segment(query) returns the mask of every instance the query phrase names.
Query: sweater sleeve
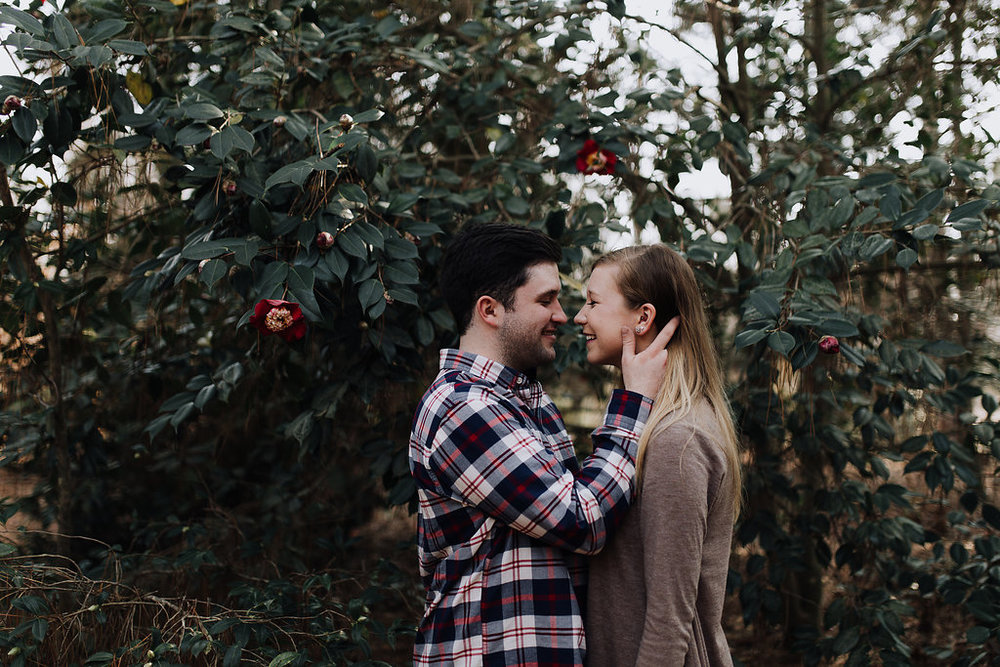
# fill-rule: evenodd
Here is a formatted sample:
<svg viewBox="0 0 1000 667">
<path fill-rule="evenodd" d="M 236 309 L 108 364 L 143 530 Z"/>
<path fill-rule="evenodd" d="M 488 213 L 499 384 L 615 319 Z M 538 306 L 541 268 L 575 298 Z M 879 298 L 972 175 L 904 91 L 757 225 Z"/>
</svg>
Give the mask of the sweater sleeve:
<svg viewBox="0 0 1000 667">
<path fill-rule="evenodd" d="M 639 509 L 644 558 L 643 571 L 647 595 L 646 612 L 637 662 L 638 666 L 683 665 L 691 643 L 701 574 L 702 559 L 710 509 L 716 500 L 724 471 L 718 470 L 718 458 L 712 455 L 713 444 L 701 431 L 693 432 L 690 424 L 674 424 L 650 442 L 646 455 Z"/>
</svg>

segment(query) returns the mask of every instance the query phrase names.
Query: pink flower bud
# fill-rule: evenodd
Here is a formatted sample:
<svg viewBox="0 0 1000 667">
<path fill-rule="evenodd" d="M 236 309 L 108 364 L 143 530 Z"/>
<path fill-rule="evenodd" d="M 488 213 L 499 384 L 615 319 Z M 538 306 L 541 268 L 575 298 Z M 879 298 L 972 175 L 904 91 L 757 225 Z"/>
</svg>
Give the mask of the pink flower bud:
<svg viewBox="0 0 1000 667">
<path fill-rule="evenodd" d="M 334 245 L 334 236 L 330 233 L 326 231 L 320 231 L 315 238 L 315 245 L 321 250 L 326 250 Z"/>
<path fill-rule="evenodd" d="M 826 354 L 837 354 L 840 350 L 840 345 L 838 340 L 835 336 L 826 335 L 821 338 L 818 343 L 820 351 Z"/>
<path fill-rule="evenodd" d="M 223 182 L 223 187 L 224 193 L 228 196 L 234 196 L 237 192 L 237 186 L 235 182 L 228 179 Z"/>
<path fill-rule="evenodd" d="M 340 126 L 345 132 L 350 130 L 353 127 L 354 123 L 353 117 L 350 115 L 345 113 L 340 117 L 339 122 Z"/>
<path fill-rule="evenodd" d="M 287 121 L 287 117 L 283 115 L 279 115 L 272 120 L 272 123 L 274 126 L 279 128 L 284 126 Z"/>
</svg>

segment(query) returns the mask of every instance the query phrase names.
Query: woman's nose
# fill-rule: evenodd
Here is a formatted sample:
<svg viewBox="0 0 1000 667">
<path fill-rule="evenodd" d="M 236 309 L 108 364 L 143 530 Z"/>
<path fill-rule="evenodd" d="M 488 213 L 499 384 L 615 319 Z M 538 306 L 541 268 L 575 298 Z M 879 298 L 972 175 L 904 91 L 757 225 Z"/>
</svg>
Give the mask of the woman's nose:
<svg viewBox="0 0 1000 667">
<path fill-rule="evenodd" d="M 573 320 L 575 324 L 581 325 L 585 323 L 586 319 L 584 315 L 582 310 L 575 315 Z"/>
</svg>

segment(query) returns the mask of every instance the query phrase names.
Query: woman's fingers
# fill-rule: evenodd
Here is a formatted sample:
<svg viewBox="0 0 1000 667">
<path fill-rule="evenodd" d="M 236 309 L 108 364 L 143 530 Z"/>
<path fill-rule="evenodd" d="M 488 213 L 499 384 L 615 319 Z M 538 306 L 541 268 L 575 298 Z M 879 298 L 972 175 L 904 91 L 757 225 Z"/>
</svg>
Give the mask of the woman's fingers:
<svg viewBox="0 0 1000 667">
<path fill-rule="evenodd" d="M 649 347 L 637 354 L 634 350 L 635 341 L 631 331 L 624 326 L 621 331 L 623 345 L 622 362 L 622 372 L 625 388 L 655 399 L 666 372 L 668 353 L 667 346 L 679 326 L 680 318 L 674 316 L 657 335 Z"/>
</svg>

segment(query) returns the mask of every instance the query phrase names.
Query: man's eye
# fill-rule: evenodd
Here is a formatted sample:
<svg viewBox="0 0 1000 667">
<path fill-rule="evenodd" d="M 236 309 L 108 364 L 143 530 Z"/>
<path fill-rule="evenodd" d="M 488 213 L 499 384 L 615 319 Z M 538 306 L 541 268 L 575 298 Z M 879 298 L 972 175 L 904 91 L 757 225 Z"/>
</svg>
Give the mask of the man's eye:
<svg viewBox="0 0 1000 667">
<path fill-rule="evenodd" d="M 588 306 L 592 306 L 596 305 L 596 302 L 594 301 L 587 301 L 585 305 Z"/>
</svg>

